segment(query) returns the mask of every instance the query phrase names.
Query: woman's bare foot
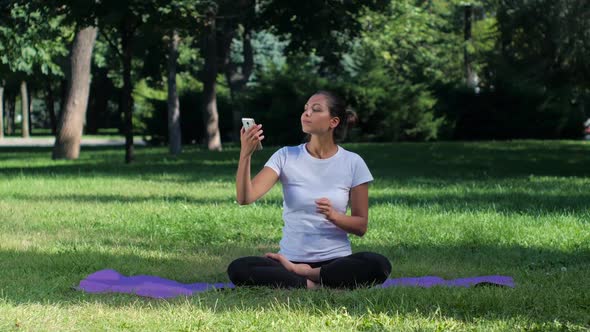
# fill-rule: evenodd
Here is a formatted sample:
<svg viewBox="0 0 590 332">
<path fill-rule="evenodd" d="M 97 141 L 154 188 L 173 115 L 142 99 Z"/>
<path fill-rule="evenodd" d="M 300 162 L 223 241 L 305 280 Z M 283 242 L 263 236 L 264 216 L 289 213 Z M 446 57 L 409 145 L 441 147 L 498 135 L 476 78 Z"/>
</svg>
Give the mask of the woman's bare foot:
<svg viewBox="0 0 590 332">
<path fill-rule="evenodd" d="M 308 278 L 306 282 L 307 282 L 307 289 L 315 289 L 320 287 L 320 284 L 309 279 L 310 273 L 312 270 L 311 266 L 307 264 L 296 264 L 291 262 L 287 259 L 283 255 L 274 253 L 268 253 L 264 256 L 278 261 L 287 269 L 287 270 Z"/>
<path fill-rule="evenodd" d="M 307 279 L 307 288 L 310 289 L 315 289 L 320 287 L 320 284 L 313 281 L 309 279 Z"/>
<path fill-rule="evenodd" d="M 293 272 L 299 275 L 307 277 L 309 273 L 312 269 L 310 265 L 306 264 L 295 264 L 289 261 L 287 258 L 280 254 L 276 253 L 267 253 L 263 256 L 270 258 L 279 262 L 289 271 Z"/>
</svg>

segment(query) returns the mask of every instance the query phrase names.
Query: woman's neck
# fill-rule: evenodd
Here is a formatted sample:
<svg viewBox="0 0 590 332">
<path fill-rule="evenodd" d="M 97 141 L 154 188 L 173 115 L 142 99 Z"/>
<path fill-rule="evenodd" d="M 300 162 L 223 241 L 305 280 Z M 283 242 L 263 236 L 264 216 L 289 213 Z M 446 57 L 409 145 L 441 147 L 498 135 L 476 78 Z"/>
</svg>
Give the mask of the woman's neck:
<svg viewBox="0 0 590 332">
<path fill-rule="evenodd" d="M 331 135 L 321 136 L 312 135 L 310 141 L 306 144 L 306 148 L 309 153 L 314 157 L 320 159 L 326 159 L 331 157 L 337 153 L 338 148 L 333 139 Z"/>
</svg>

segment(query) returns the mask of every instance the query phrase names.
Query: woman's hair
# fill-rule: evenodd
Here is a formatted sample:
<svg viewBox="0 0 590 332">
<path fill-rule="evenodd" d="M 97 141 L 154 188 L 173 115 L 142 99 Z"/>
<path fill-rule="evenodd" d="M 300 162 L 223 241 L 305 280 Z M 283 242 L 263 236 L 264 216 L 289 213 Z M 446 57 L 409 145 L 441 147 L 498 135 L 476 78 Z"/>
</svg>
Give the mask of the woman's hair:
<svg viewBox="0 0 590 332">
<path fill-rule="evenodd" d="M 340 120 L 339 125 L 335 128 L 333 133 L 334 141 L 339 142 L 344 140 L 346 136 L 348 129 L 354 125 L 358 121 L 358 117 L 356 113 L 352 109 L 348 108 L 344 100 L 333 92 L 325 90 L 320 90 L 313 94 L 316 95 L 322 95 L 326 98 L 330 115 L 333 117 L 338 117 Z"/>
</svg>

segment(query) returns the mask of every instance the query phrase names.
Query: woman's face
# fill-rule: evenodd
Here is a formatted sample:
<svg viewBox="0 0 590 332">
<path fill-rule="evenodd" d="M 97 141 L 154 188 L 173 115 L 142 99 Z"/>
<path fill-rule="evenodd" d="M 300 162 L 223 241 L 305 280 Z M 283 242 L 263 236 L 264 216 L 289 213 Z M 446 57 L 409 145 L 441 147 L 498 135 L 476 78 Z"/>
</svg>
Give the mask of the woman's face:
<svg viewBox="0 0 590 332">
<path fill-rule="evenodd" d="M 307 134 L 323 134 L 328 132 L 333 129 L 338 125 L 339 121 L 338 117 L 332 117 L 329 110 L 326 97 L 321 94 L 317 94 L 310 97 L 306 104 L 304 106 L 304 110 L 301 116 L 302 131 Z"/>
</svg>

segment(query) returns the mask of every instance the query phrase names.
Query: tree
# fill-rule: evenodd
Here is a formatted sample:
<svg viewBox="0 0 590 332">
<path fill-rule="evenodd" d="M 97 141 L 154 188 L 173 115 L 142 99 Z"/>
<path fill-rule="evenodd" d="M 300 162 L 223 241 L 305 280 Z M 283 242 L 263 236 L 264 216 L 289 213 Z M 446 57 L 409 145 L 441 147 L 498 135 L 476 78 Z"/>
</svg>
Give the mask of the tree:
<svg viewBox="0 0 590 332">
<path fill-rule="evenodd" d="M 103 27 L 107 32 L 104 36 L 109 36 L 109 32 L 115 30 L 119 35 L 119 45 L 110 39 L 109 42 L 120 58 L 122 66 L 123 85 L 121 103 L 121 108 L 124 116 L 125 148 L 125 162 L 129 163 L 134 159 L 133 142 L 133 118 L 132 114 L 134 106 L 133 94 L 132 63 L 134 53 L 138 48 L 135 44 L 142 28 L 146 31 L 152 30 L 164 21 L 164 32 L 161 36 L 166 35 L 167 30 L 170 26 L 170 21 L 175 20 L 182 29 L 187 27 L 187 21 L 198 22 L 195 16 L 200 2 L 187 0 L 151 1 L 129 0 L 125 1 L 109 0 L 100 3 L 98 13 L 99 27 Z M 177 18 L 170 16 L 178 14 Z"/>
<path fill-rule="evenodd" d="M 465 84 L 470 88 L 475 88 L 477 83 L 476 82 L 475 75 L 470 58 L 469 53 L 468 46 L 472 39 L 472 29 L 473 5 L 467 3 L 464 7 L 464 56 L 464 60 Z"/>
<path fill-rule="evenodd" d="M 315 51 L 324 58 L 324 68 L 337 67 L 341 53 L 350 46 L 346 40 L 355 36 L 361 29 L 356 17 L 367 8 L 382 8 L 388 1 L 375 0 L 363 4 L 351 2 L 329 2 L 305 1 L 296 5 L 286 1 L 276 0 L 257 3 L 251 0 L 241 0 L 239 1 L 218 1 L 210 2 L 206 17 L 205 29 L 208 33 L 204 36 L 205 40 L 202 48 L 205 60 L 205 65 L 203 78 L 205 99 L 204 104 L 208 149 L 221 150 L 219 138 L 218 119 L 215 95 L 215 88 L 218 71 L 224 73 L 230 90 L 234 108 L 233 113 L 234 135 L 235 139 L 241 125 L 240 120 L 243 108 L 240 96 L 253 71 L 254 65 L 253 55 L 255 51 L 251 43 L 252 31 L 269 29 L 285 36 L 290 40 L 289 49 L 292 53 Z M 241 63 L 234 62 L 231 56 L 231 46 L 233 40 L 241 40 L 243 57 Z"/>
<path fill-rule="evenodd" d="M 181 35 L 193 35 L 196 27 L 198 28 L 201 23 L 200 13 L 203 6 L 200 1 L 180 0 L 173 0 L 168 3 L 160 3 L 157 9 L 158 14 L 153 16 L 150 20 L 153 32 L 162 34 L 163 40 L 168 40 L 168 49 L 169 49 L 166 69 L 167 75 L 167 88 L 168 100 L 167 104 L 168 136 L 169 151 L 173 155 L 178 155 L 181 151 L 182 138 L 181 131 L 180 106 L 176 82 L 179 53 L 179 47 L 181 39 Z"/>
<path fill-rule="evenodd" d="M 2 79 L 2 81 L 0 81 L 0 139 L 4 139 L 4 87 L 5 83 Z"/>
<path fill-rule="evenodd" d="M 203 88 L 204 118 L 208 149 L 220 151 L 222 149 L 218 121 L 218 116 L 216 92 L 217 77 L 218 67 L 216 26 L 217 6 L 210 6 L 206 12 L 204 46 L 205 61 L 203 77 Z"/>
<path fill-rule="evenodd" d="M 260 7 L 257 17 L 255 28 L 272 28 L 277 34 L 285 36 L 290 42 L 287 48 L 287 52 L 294 54 L 302 53 L 307 54 L 313 53 L 322 58 L 320 69 L 326 75 L 330 69 L 333 73 L 338 70 L 342 55 L 348 51 L 353 46 L 351 42 L 364 28 L 360 19 L 364 11 L 371 10 L 379 12 L 388 9 L 390 1 L 382 0 L 360 1 L 326 1 L 304 0 L 295 3 L 288 0 L 273 0 L 260 3 Z"/>
<path fill-rule="evenodd" d="M 364 111 L 360 114 L 362 129 L 366 134 L 365 139 L 384 140 L 427 140 L 436 139 L 444 120 L 435 114 L 436 97 L 434 87 L 438 84 L 460 81 L 462 77 L 461 60 L 455 55 L 460 53 L 463 44 L 459 35 L 454 33 L 444 15 L 448 15 L 442 8 L 428 7 L 429 3 L 417 5 L 414 0 L 394 1 L 386 10 L 368 11 L 360 18 L 363 28 L 350 53 L 345 55 L 343 61 L 345 69 L 344 82 L 355 82 L 344 87 L 356 107 Z"/>
<path fill-rule="evenodd" d="M 201 77 L 203 84 L 203 119 L 205 124 L 206 140 L 206 145 L 209 150 L 222 151 L 221 136 L 219 129 L 219 113 L 217 107 L 217 91 L 216 93 L 217 77 L 220 65 L 223 73 L 224 58 L 229 55 L 229 48 L 233 39 L 234 27 L 231 23 L 227 22 L 227 15 L 235 16 L 229 13 L 245 1 L 239 1 L 237 6 L 231 6 L 227 1 L 213 1 L 208 3 L 205 11 L 203 25 L 203 37 L 201 50 L 204 60 L 204 65 Z M 226 20 L 225 24 L 217 24 Z"/>
<path fill-rule="evenodd" d="M 70 60 L 71 69 L 70 73 L 67 98 L 64 109 L 62 113 L 53 151 L 53 159 L 77 159 L 79 155 L 81 138 L 88 100 L 92 52 L 97 33 L 97 27 L 87 26 L 79 30 L 76 34 L 72 48 Z"/>
<path fill-rule="evenodd" d="M 254 69 L 254 51 L 251 40 L 256 16 L 255 9 L 255 1 L 249 0 L 237 1 L 237 5 L 230 7 L 227 14 L 229 18 L 220 21 L 223 25 L 220 36 L 222 41 L 221 56 L 222 71 L 224 72 L 227 83 L 230 89 L 230 96 L 233 104 L 232 117 L 233 131 L 232 136 L 235 141 L 239 141 L 239 132 L 242 125 L 241 119 L 244 111 L 244 107 L 241 97 L 247 82 L 249 81 Z M 236 61 L 232 55 L 232 45 L 235 40 L 241 42 L 241 61 Z"/>
<path fill-rule="evenodd" d="M 180 113 L 178 96 L 176 84 L 176 71 L 178 55 L 179 36 L 177 31 L 175 29 L 170 37 L 168 65 L 168 125 L 169 149 L 171 154 L 178 155 L 181 151 Z"/>
<path fill-rule="evenodd" d="M 57 136 L 57 119 L 55 109 L 55 101 L 52 83 L 51 79 L 47 79 L 45 83 L 45 106 L 49 117 L 50 123 L 51 132 L 53 136 Z"/>
<path fill-rule="evenodd" d="M 6 112 L 5 110 L 6 118 L 5 116 L 6 122 L 6 134 L 11 136 L 14 132 L 15 105 L 15 96 L 7 93 L 7 96 L 5 97 L 6 101 Z"/>
<path fill-rule="evenodd" d="M 40 73 L 44 75 L 58 76 L 62 74 L 61 69 L 54 59 L 66 53 L 63 43 L 64 31 L 61 25 L 62 16 L 48 17 L 43 16 L 43 11 L 38 8 L 34 2 L 7 1 L 1 14 L 0 37 L 0 72 L 4 74 L 3 80 L 19 81 L 21 90 L 23 136 L 27 138 L 29 131 L 29 95 L 26 83 L 27 77 Z M 13 115 L 8 122 L 8 130 L 12 132 Z M 9 113 L 13 112 L 10 106 Z"/>
<path fill-rule="evenodd" d="M 121 36 L 120 42 L 122 52 L 121 57 L 123 68 L 123 83 L 122 110 L 124 117 L 125 151 L 125 162 L 130 163 L 134 160 L 133 132 L 132 112 L 133 110 L 132 83 L 131 76 L 133 52 L 133 41 L 136 30 L 139 23 L 138 17 L 130 10 L 120 20 L 120 27 L 119 31 Z"/>
<path fill-rule="evenodd" d="M 488 60 L 494 64 L 493 73 L 495 86 L 510 86 L 509 93 L 516 97 L 521 96 L 528 96 L 523 102 L 529 109 L 528 113 L 520 112 L 530 125 L 526 133 L 526 137 L 556 138 L 561 137 L 581 137 L 587 104 L 590 100 L 590 65 L 587 60 L 590 56 L 590 8 L 586 2 L 562 0 L 551 1 L 545 0 L 532 2 L 523 0 L 513 1 L 498 1 L 497 14 L 497 42 L 496 53 Z"/>
<path fill-rule="evenodd" d="M 29 95 L 26 82 L 22 80 L 20 85 L 21 97 L 21 101 L 22 123 L 22 138 L 29 138 Z"/>
</svg>

